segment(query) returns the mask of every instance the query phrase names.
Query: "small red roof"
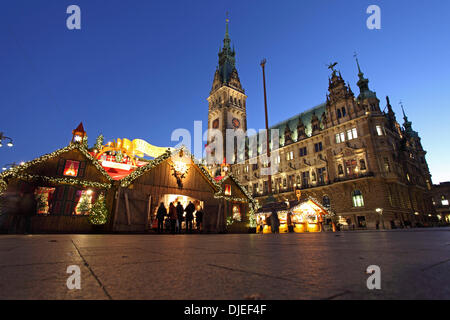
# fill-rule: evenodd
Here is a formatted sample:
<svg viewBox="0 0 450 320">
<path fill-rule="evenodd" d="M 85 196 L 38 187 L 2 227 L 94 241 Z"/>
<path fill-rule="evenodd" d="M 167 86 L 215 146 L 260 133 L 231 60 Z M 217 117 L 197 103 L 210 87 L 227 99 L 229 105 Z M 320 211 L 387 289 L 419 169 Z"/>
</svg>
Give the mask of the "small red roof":
<svg viewBox="0 0 450 320">
<path fill-rule="evenodd" d="M 83 126 L 82 122 L 80 122 L 80 123 L 76 129 L 73 131 L 76 132 L 86 133 Z"/>
</svg>

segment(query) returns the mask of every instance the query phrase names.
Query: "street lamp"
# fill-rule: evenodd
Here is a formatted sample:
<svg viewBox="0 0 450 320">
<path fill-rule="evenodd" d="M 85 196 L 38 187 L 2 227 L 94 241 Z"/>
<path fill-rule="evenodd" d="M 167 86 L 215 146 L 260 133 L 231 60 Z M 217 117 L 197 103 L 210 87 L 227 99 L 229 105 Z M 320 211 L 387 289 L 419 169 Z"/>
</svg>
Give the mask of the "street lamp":
<svg viewBox="0 0 450 320">
<path fill-rule="evenodd" d="M 13 168 L 18 166 L 19 165 L 14 162 L 10 164 L 5 164 L 2 168 L 3 171 L 5 171 L 9 169 L 9 168 Z M 25 162 L 21 162 L 20 165 L 21 165 Z"/>
<path fill-rule="evenodd" d="M 0 132 L 0 147 L 2 147 L 3 146 L 2 141 L 7 140 L 8 140 L 7 145 L 8 147 L 12 147 L 13 145 L 12 139 L 10 137 L 4 136 L 3 132 Z"/>
<path fill-rule="evenodd" d="M 383 209 L 381 208 L 376 208 L 376 210 L 375 211 L 380 214 L 381 219 L 382 223 L 383 229 L 385 229 L 385 226 L 383 214 Z"/>
</svg>

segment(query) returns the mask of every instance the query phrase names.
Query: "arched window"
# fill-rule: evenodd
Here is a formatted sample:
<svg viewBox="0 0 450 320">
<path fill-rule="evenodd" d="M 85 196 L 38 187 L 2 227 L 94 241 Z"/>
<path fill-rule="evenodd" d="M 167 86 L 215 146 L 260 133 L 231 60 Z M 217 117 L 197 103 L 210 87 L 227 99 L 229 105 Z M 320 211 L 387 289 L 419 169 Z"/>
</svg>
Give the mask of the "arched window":
<svg viewBox="0 0 450 320">
<path fill-rule="evenodd" d="M 322 202 L 324 207 L 328 209 L 331 207 L 330 202 L 330 198 L 326 195 L 324 196 L 323 197 Z"/>
<path fill-rule="evenodd" d="M 341 175 L 344 173 L 343 171 L 343 167 L 342 164 L 339 164 L 338 167 L 338 174 Z"/>
<path fill-rule="evenodd" d="M 362 194 L 360 190 L 354 190 L 352 193 L 353 206 L 356 207 L 363 207 L 364 205 L 363 195 Z"/>
<path fill-rule="evenodd" d="M 337 109 L 337 117 L 338 119 L 342 117 L 341 112 L 341 110 L 339 109 Z"/>
</svg>

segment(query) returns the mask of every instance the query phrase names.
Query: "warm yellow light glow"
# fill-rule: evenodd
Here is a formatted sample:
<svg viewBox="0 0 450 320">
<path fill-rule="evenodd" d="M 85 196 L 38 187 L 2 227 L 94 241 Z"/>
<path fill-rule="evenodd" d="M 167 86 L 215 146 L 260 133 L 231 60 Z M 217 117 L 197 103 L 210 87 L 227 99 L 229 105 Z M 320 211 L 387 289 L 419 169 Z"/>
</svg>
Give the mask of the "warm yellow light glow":
<svg viewBox="0 0 450 320">
<path fill-rule="evenodd" d="M 173 167 L 176 172 L 182 175 L 183 175 L 187 172 L 188 168 L 187 164 L 181 161 L 176 161 L 173 163 Z"/>
</svg>

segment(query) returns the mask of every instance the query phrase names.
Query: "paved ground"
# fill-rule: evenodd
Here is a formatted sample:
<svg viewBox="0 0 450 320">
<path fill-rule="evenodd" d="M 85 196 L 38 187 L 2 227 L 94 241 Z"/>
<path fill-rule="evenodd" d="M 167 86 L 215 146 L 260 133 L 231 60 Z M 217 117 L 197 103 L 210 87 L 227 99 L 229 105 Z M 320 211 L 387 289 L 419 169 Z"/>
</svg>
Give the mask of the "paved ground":
<svg viewBox="0 0 450 320">
<path fill-rule="evenodd" d="M 35 235 L 0 235 L 0 299 L 243 299 L 247 296 L 254 295 L 267 299 L 450 299 L 450 228 L 395 231 L 268 235 Z M 366 283 L 368 276 L 365 272 L 368 265 L 378 265 L 381 269 L 381 290 L 367 290 Z M 66 285 L 67 276 L 66 270 L 69 265 L 78 265 L 81 269 L 81 290 L 69 290 Z"/>
</svg>

